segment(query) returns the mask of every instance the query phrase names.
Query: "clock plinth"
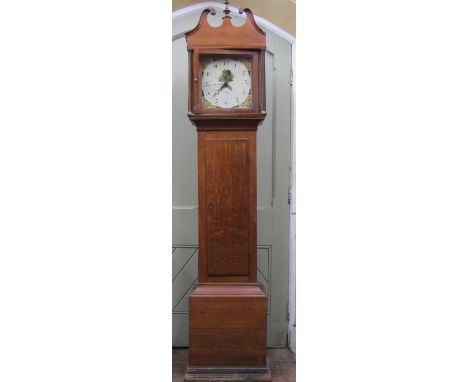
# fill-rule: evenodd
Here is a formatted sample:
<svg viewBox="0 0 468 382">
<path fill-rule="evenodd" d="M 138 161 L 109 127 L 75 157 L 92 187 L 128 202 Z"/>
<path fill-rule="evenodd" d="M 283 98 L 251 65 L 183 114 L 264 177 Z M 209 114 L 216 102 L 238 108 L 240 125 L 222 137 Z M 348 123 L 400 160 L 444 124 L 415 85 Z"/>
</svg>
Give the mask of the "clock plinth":
<svg viewBox="0 0 468 382">
<path fill-rule="evenodd" d="M 262 285 L 257 283 L 245 284 L 199 284 L 189 297 L 189 364 L 185 376 L 185 381 L 271 381 L 271 373 L 268 366 L 266 353 L 267 339 L 267 299 Z"/>
<path fill-rule="evenodd" d="M 212 27 L 206 19 L 210 10 L 203 10 L 198 26 L 186 35 L 190 61 L 189 112 L 188 116 L 198 130 L 199 255 L 199 282 L 189 295 L 189 364 L 185 377 L 185 381 L 271 381 L 271 375 L 266 358 L 267 338 L 267 297 L 263 287 L 257 280 L 257 239 L 256 130 L 266 116 L 265 108 L 264 59 L 266 44 L 264 32 L 256 25 L 251 12 L 246 9 L 247 21 L 242 27 L 234 27 L 229 16 L 225 16 L 221 27 Z"/>
<path fill-rule="evenodd" d="M 189 309 L 190 313 L 189 326 L 189 338 L 190 342 L 189 357 L 189 365 L 193 367 L 239 367 L 243 366 L 252 367 L 262 367 L 266 365 L 266 358 L 267 300 L 261 284 L 204 284 L 198 285 L 189 298 Z"/>
</svg>

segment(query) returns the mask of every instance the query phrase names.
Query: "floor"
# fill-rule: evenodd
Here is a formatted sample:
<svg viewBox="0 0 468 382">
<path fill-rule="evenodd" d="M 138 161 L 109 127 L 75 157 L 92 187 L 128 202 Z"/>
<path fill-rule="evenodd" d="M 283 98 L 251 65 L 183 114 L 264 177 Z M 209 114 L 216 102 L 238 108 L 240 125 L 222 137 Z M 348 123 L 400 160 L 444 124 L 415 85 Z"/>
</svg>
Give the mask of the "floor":
<svg viewBox="0 0 468 382">
<path fill-rule="evenodd" d="M 272 382 L 295 382 L 295 354 L 288 349 L 268 349 L 268 357 L 272 375 Z M 174 348 L 172 352 L 172 361 L 173 365 L 172 370 L 173 378 L 173 382 L 183 382 L 184 380 L 185 369 L 187 365 L 188 353 L 188 349 L 184 348 Z"/>
</svg>

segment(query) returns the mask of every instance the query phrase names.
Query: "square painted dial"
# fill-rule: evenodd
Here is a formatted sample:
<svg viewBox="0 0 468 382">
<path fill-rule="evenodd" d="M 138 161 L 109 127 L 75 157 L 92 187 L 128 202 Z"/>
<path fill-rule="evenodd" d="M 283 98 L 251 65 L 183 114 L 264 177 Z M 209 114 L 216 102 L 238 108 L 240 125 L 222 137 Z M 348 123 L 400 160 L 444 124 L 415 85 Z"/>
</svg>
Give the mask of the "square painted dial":
<svg viewBox="0 0 468 382">
<path fill-rule="evenodd" d="M 252 62 L 249 58 L 238 56 L 202 56 L 200 61 L 201 73 L 201 99 L 203 108 L 238 109 L 249 109 L 252 105 Z"/>
</svg>

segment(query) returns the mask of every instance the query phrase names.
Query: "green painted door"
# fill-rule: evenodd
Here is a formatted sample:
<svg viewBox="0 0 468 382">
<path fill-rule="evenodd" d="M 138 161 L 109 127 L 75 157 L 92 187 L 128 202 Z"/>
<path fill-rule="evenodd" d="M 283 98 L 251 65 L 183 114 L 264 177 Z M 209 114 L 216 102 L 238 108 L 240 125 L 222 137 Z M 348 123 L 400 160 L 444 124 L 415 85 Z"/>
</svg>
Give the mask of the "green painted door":
<svg viewBox="0 0 468 382">
<path fill-rule="evenodd" d="M 289 209 L 288 198 L 290 159 L 291 44 L 267 30 L 266 75 L 267 110 L 268 116 L 257 132 L 257 170 L 258 192 L 257 198 L 258 222 L 257 256 L 258 260 L 258 280 L 264 284 L 268 292 L 268 346 L 273 347 L 286 347 L 288 328 L 288 265 Z M 198 250 L 197 139 L 195 128 L 187 118 L 188 61 L 184 32 L 192 29 L 198 22 L 200 10 L 173 19 L 173 58 L 172 87 L 173 92 L 172 157 L 173 191 L 172 286 L 173 346 L 188 346 L 188 295 L 193 285 L 197 282 Z M 211 16 L 214 24 L 221 24 L 219 12 L 216 16 Z M 237 23 L 244 22 L 238 18 Z"/>
</svg>

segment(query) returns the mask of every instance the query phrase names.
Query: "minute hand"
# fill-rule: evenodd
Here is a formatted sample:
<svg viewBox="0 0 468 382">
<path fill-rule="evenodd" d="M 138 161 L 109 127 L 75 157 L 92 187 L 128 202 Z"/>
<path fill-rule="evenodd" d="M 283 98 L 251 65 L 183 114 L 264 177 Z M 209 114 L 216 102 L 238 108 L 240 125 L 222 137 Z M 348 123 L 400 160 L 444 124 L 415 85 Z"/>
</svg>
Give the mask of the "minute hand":
<svg viewBox="0 0 468 382">
<path fill-rule="evenodd" d="M 208 84 L 204 85 L 207 87 L 216 86 L 220 86 L 218 85 L 223 84 L 222 82 L 216 82 L 218 83 Z"/>
<path fill-rule="evenodd" d="M 230 85 L 226 82 L 215 92 L 214 96 L 215 95 L 216 96 L 217 95 L 221 92 L 220 91 L 226 87 L 230 89 L 229 90 L 233 91 L 232 90 L 232 89 Z"/>
</svg>

